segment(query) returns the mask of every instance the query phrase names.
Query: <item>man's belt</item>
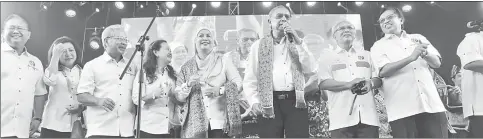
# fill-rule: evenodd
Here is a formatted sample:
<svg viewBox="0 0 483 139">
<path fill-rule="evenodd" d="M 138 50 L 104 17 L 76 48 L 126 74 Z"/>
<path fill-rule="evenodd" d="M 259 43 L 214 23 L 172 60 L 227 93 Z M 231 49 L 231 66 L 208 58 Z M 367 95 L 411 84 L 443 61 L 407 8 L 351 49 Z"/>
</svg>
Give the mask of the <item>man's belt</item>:
<svg viewBox="0 0 483 139">
<path fill-rule="evenodd" d="M 295 100 L 296 98 L 295 91 L 275 91 L 273 92 L 274 98 L 274 99 L 283 100 Z"/>
</svg>

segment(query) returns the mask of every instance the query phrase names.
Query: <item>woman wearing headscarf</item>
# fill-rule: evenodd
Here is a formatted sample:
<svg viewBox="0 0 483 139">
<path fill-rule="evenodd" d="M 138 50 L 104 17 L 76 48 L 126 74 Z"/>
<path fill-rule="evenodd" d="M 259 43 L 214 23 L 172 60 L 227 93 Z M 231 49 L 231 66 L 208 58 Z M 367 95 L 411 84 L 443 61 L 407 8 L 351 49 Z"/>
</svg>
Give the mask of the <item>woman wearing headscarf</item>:
<svg viewBox="0 0 483 139">
<path fill-rule="evenodd" d="M 174 108 L 175 100 L 174 95 L 175 84 L 177 79 L 176 74 L 172 66 L 169 65 L 172 56 L 170 48 L 168 44 L 165 40 L 155 40 L 149 47 L 147 51 L 146 60 L 143 66 L 144 72 L 144 88 L 142 89 L 141 115 L 141 125 L 140 138 L 173 138 L 176 133 L 174 129 L 179 124 L 178 115 L 175 116 Z M 139 85 L 138 85 L 140 73 L 138 72 L 133 85 L 136 88 L 133 88 L 132 97 L 134 104 L 139 105 L 138 101 L 139 95 Z"/>
<path fill-rule="evenodd" d="M 182 125 L 181 134 L 181 138 L 223 138 L 241 134 L 241 119 L 238 100 L 239 100 L 238 93 L 241 88 L 241 78 L 231 59 L 215 52 L 216 43 L 213 31 L 203 28 L 196 33 L 195 42 L 195 56 L 187 61 L 181 68 L 178 76 L 176 92 L 177 92 L 176 98 L 183 103 L 178 107 L 180 112 L 180 120 Z"/>
</svg>

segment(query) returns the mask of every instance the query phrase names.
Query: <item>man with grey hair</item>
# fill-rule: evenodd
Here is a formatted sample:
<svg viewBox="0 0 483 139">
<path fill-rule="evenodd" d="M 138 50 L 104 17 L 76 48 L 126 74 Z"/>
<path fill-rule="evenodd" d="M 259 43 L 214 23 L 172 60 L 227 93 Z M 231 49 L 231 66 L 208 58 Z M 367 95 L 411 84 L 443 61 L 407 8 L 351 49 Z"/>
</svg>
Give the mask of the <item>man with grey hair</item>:
<svg viewBox="0 0 483 139">
<path fill-rule="evenodd" d="M 122 26 L 118 24 L 107 27 L 102 34 L 102 38 L 103 46 L 105 50 L 104 54 L 86 63 L 82 72 L 77 91 L 78 101 L 87 106 L 85 113 L 87 132 L 86 137 L 94 138 L 113 137 L 134 137 L 134 130 L 135 108 L 132 99 L 131 91 L 133 87 L 133 80 L 138 69 L 136 66 L 130 66 L 122 80 L 119 79 L 122 72 L 128 61 L 128 59 L 122 55 L 126 49 L 128 41 L 127 36 Z"/>
<path fill-rule="evenodd" d="M 19 15 L 13 14 L 5 18 L 2 32 L 1 55 L 1 108 L 1 138 L 27 138 L 37 131 L 42 120 L 42 116 L 45 102 L 47 98 L 47 91 L 44 83 L 42 79 L 44 73 L 41 61 L 35 56 L 29 53 L 25 45 L 30 38 L 31 33 L 27 21 Z"/>
<path fill-rule="evenodd" d="M 335 51 L 327 52 L 319 58 L 319 66 L 318 70 L 319 84 L 319 89 L 326 90 L 328 98 L 329 114 L 330 124 L 329 129 L 331 133 L 331 137 L 338 138 L 379 138 L 378 128 L 379 124 L 374 97 L 375 94 L 373 90 L 381 86 L 382 83 L 372 65 L 370 54 L 368 51 L 358 49 L 353 46 L 355 38 L 356 32 L 354 25 L 347 21 L 340 21 L 335 24 L 332 29 L 332 35 L 337 44 Z M 354 91 L 355 84 L 363 83 L 359 91 Z"/>
<path fill-rule="evenodd" d="M 271 30 L 270 34 L 253 43 L 248 58 L 248 65 L 245 71 L 243 89 L 243 93 L 247 99 L 253 112 L 260 115 L 258 119 L 260 126 L 259 136 L 263 138 L 309 138 L 308 111 L 305 96 L 305 75 L 310 75 L 316 73 L 315 59 L 301 39 L 295 31 L 290 25 L 290 20 L 292 16 L 292 12 L 286 7 L 282 5 L 274 8 L 269 12 L 269 17 L 268 21 Z"/>
</svg>

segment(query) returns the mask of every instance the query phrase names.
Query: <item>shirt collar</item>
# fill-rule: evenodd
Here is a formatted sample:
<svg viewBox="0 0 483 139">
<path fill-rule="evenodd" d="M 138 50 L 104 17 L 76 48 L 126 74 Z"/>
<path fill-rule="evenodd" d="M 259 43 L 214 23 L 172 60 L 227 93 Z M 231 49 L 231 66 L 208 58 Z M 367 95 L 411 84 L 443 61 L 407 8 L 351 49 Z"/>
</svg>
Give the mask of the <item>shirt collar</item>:
<svg viewBox="0 0 483 139">
<path fill-rule="evenodd" d="M 395 37 L 399 37 L 397 35 L 393 34 L 385 34 L 384 38 L 387 39 L 391 39 Z M 403 29 L 401 36 L 402 37 L 408 37 L 408 35 L 406 31 L 404 30 Z"/>
<path fill-rule="evenodd" d="M 111 61 L 116 62 L 116 60 L 110 56 L 107 52 L 104 52 L 102 56 L 101 54 L 101 59 L 107 63 Z M 126 57 L 122 56 L 122 59 L 118 62 L 126 62 L 127 61 Z"/>
<path fill-rule="evenodd" d="M 338 44 L 335 49 L 335 51 L 338 55 L 339 54 L 343 52 L 348 52 L 344 49 L 342 49 Z M 356 53 L 359 51 L 353 47 L 355 46 L 353 44 L 349 50 L 349 52 Z"/>
<path fill-rule="evenodd" d="M 8 43 L 4 42 L 2 43 L 1 44 L 1 51 L 4 52 L 9 52 L 16 53 L 16 50 L 11 47 Z M 29 56 L 30 55 L 27 50 L 27 47 L 24 47 L 24 51 L 25 50 L 22 54 L 26 56 Z"/>
</svg>

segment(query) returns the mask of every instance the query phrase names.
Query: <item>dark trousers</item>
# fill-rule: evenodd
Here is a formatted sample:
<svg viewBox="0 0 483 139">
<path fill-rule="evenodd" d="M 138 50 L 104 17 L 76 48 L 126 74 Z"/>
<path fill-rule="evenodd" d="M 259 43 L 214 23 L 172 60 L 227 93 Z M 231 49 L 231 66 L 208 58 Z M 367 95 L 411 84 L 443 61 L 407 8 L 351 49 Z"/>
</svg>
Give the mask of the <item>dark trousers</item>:
<svg viewBox="0 0 483 139">
<path fill-rule="evenodd" d="M 170 128 L 171 137 L 174 138 L 181 138 L 181 126 L 177 126 L 175 127 L 171 129 Z"/>
<path fill-rule="evenodd" d="M 116 136 L 109 136 L 97 135 L 93 135 L 87 138 L 134 138 L 134 136 L 130 137 L 126 137 Z"/>
<path fill-rule="evenodd" d="M 41 131 L 40 138 L 70 138 L 71 136 L 71 132 L 61 132 L 45 128 L 41 128 Z"/>
<path fill-rule="evenodd" d="M 141 130 L 140 133 L 140 138 L 171 138 L 173 137 L 169 134 L 152 134 L 145 132 Z"/>
<path fill-rule="evenodd" d="M 483 116 L 470 116 L 469 119 L 469 137 L 472 138 L 483 138 Z"/>
<path fill-rule="evenodd" d="M 389 123 L 392 130 L 391 135 L 395 138 L 448 138 L 447 120 L 445 112 L 440 112 L 438 113 L 422 113 L 411 116 L 390 122 Z"/>
<path fill-rule="evenodd" d="M 379 138 L 379 131 L 377 126 L 368 125 L 360 123 L 359 124 L 349 127 L 342 128 L 331 131 L 330 130 L 331 136 L 331 138 Z"/>
<path fill-rule="evenodd" d="M 221 129 L 217 129 L 211 130 L 211 125 L 209 125 L 208 134 L 208 138 L 229 138 L 229 136 Z"/>
<path fill-rule="evenodd" d="M 273 105 L 275 116 L 275 118 L 264 118 L 262 115 L 258 116 L 259 124 L 260 128 L 259 133 L 259 138 L 309 138 L 308 112 L 308 108 L 295 108 L 296 101 L 295 100 L 295 91 L 274 91 Z"/>
</svg>

